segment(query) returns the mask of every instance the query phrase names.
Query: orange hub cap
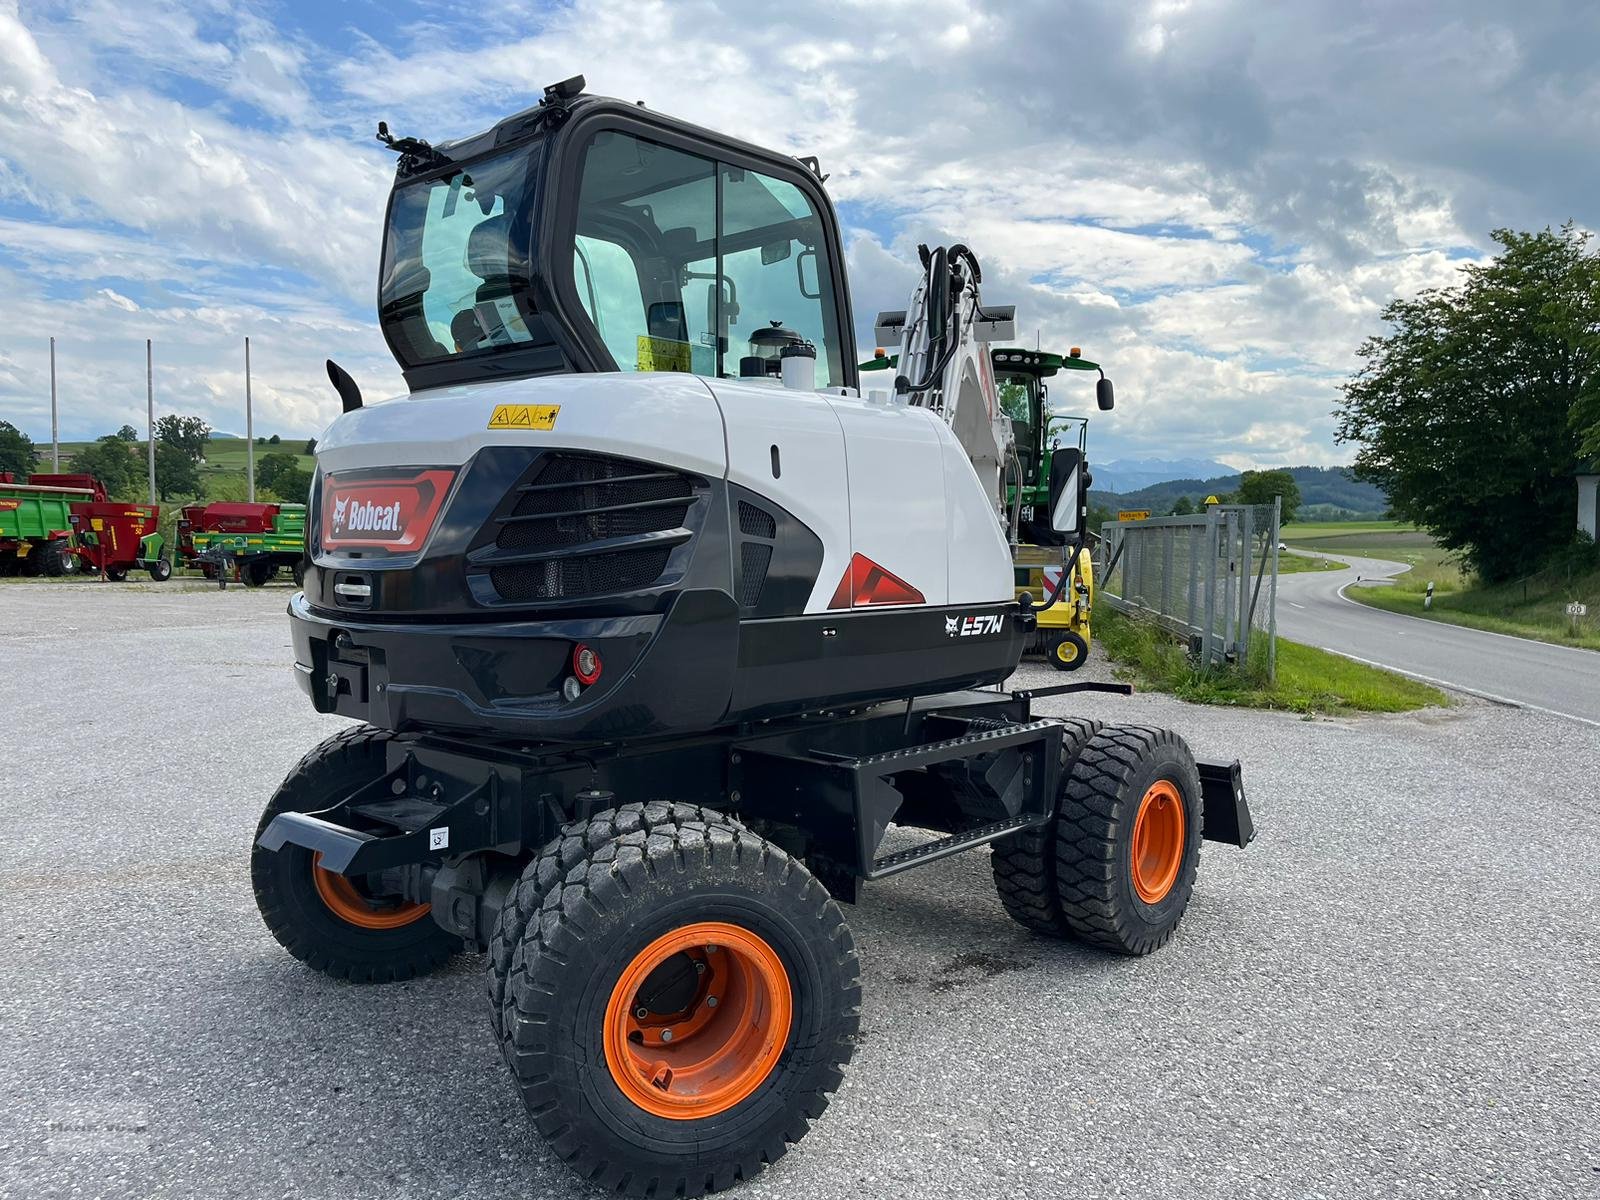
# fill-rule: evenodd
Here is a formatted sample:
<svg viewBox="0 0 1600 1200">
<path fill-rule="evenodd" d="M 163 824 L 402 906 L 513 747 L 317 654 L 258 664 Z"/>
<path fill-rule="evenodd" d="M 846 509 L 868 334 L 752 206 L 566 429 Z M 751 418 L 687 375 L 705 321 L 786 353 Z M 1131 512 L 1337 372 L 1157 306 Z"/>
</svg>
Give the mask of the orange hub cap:
<svg viewBox="0 0 1600 1200">
<path fill-rule="evenodd" d="M 744 928 L 721 922 L 698 922 L 657 937 L 631 960 L 613 989 L 604 1017 L 603 1046 L 607 1066 L 616 1085 L 630 1101 L 655 1116 L 680 1120 L 704 1118 L 727 1111 L 751 1095 L 768 1078 L 782 1055 L 791 1025 L 793 1005 L 790 981 L 780 958 L 764 940 Z"/>
<path fill-rule="evenodd" d="M 1149 904 L 1158 903 L 1168 895 L 1177 880 L 1182 863 L 1186 838 L 1186 816 L 1182 797 L 1176 785 L 1166 780 L 1158 780 L 1150 786 L 1141 801 L 1134 825 L 1132 852 L 1132 875 L 1134 888 L 1140 899 Z"/>
<path fill-rule="evenodd" d="M 313 857 L 312 874 L 316 891 L 327 908 L 336 916 L 352 925 L 371 930 L 389 930 L 407 926 L 427 915 L 431 909 L 429 904 L 375 900 L 364 895 L 347 876 L 321 868 L 319 852 Z"/>
</svg>

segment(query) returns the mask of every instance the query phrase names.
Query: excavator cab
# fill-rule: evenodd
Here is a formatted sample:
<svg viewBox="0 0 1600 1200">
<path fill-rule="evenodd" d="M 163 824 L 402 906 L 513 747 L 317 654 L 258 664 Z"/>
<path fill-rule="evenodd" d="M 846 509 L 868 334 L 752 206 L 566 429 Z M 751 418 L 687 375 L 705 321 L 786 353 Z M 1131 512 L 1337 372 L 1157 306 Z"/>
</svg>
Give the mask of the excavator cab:
<svg viewBox="0 0 1600 1200">
<path fill-rule="evenodd" d="M 410 139 L 391 142 L 401 155 L 387 215 L 380 289 L 382 329 L 413 390 L 453 384 L 573 372 L 682 372 L 717 379 L 776 375 L 775 333 L 815 349 L 814 385 L 822 389 L 856 385 L 855 351 L 837 219 L 813 166 L 616 100 L 585 96 L 571 82 L 548 89 L 544 102 L 474 137 L 433 146 Z"/>
</svg>

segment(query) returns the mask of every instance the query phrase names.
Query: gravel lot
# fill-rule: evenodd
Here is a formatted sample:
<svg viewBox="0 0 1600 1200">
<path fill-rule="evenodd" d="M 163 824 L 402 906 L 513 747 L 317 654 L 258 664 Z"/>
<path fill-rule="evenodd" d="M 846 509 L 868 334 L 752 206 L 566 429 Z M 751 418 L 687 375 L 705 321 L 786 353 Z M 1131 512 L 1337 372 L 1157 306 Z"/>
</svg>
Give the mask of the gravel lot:
<svg viewBox="0 0 1600 1200">
<path fill-rule="evenodd" d="M 1058 709 L 1177 727 L 1201 755 L 1242 757 L 1260 836 L 1248 851 L 1207 845 L 1194 902 L 1176 940 L 1148 960 L 1122 961 L 1033 937 L 1008 921 L 994 896 L 985 854 L 971 854 L 872 885 L 849 917 L 865 971 L 864 1037 L 844 1087 L 810 1137 L 742 1197 L 1593 1197 L 1600 1193 L 1600 734 L 1568 720 L 1468 700 L 1448 712 L 1348 721 L 1199 708 L 1145 695 L 1072 699 Z M 566 1197 L 587 1195 L 532 1135 L 489 1035 L 478 959 L 426 980 L 374 990 L 333 983 L 290 960 L 259 924 L 247 877 L 248 840 L 267 796 L 300 753 L 344 722 L 312 713 L 290 679 L 284 588 L 253 591 L 145 585 L 0 583 L 0 818 L 0 890 L 6 950 L 0 975 L 0 1196 Z M 1060 681 L 1034 666 L 1021 682 Z"/>
</svg>

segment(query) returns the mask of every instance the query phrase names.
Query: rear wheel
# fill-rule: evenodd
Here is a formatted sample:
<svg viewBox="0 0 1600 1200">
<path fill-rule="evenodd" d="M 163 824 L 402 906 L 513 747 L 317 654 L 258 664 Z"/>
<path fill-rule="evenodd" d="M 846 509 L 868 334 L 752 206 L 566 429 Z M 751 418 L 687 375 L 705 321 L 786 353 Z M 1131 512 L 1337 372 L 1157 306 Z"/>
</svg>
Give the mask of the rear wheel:
<svg viewBox="0 0 1600 1200">
<path fill-rule="evenodd" d="M 306 562 L 303 558 L 295 561 L 291 569 L 294 583 L 297 586 L 303 586 L 306 568 Z"/>
<path fill-rule="evenodd" d="M 258 907 L 271 934 L 295 957 L 332 977 L 365 983 L 403 980 L 434 970 L 461 947 L 461 940 L 432 921 L 429 907 L 385 891 L 379 876 L 349 877 L 321 868 L 319 856 L 305 848 L 287 844 L 277 851 L 268 851 L 252 845 L 251 874 Z M 358 726 L 329 738 L 306 755 L 279 787 L 257 827 L 256 838 L 279 813 L 312 811 L 328 807 L 385 773 L 388 732 Z"/>
<path fill-rule="evenodd" d="M 60 540 L 51 540 L 37 545 L 32 552 L 38 574 L 50 577 L 58 577 L 66 573 L 65 555 Z"/>
<path fill-rule="evenodd" d="M 239 568 L 241 581 L 248 587 L 262 587 L 269 581 L 275 571 L 268 562 L 262 559 L 250 559 L 241 563 Z"/>
<path fill-rule="evenodd" d="M 125 568 L 106 568 L 105 575 L 107 580 L 113 582 L 122 582 L 126 580 L 128 573 Z"/>
<path fill-rule="evenodd" d="M 1056 824 L 1055 878 L 1058 902 L 1068 934 L 1076 939 L 1115 952 L 1142 956 L 1165 944 L 1178 925 L 1191 897 L 1197 872 L 1203 820 L 1201 785 L 1192 754 L 1183 739 L 1170 730 L 1114 725 L 1101 730 L 1085 744 L 1069 774 Z"/>
<path fill-rule="evenodd" d="M 1060 633 L 1051 638 L 1047 645 L 1046 657 L 1054 668 L 1064 671 L 1073 671 L 1081 667 L 1086 660 L 1088 651 L 1087 643 L 1081 635 L 1069 630 Z"/>
<path fill-rule="evenodd" d="M 531 1117 L 554 1151 L 586 1179 L 604 1188 L 634 1195 L 697 1196 L 751 1178 L 805 1134 L 841 1080 L 859 1025 L 860 986 L 853 943 L 836 903 L 800 862 L 730 819 L 708 812 L 699 820 L 670 819 L 611 838 L 589 851 L 550 888 L 514 953 L 504 1009 L 509 1059 Z"/>
<path fill-rule="evenodd" d="M 1061 908 L 1056 887 L 1056 821 L 998 839 L 991 845 L 991 866 L 999 897 L 1008 914 L 1019 923 L 1039 933 L 1061 937 L 1069 936 L 1071 932 Z M 1072 718 L 1060 721 L 1063 728 L 1060 787 L 1064 793 L 1072 767 L 1084 746 L 1102 727 L 1102 723 L 1093 719 Z"/>
<path fill-rule="evenodd" d="M 148 570 L 153 580 L 159 582 L 165 581 L 172 576 L 172 567 L 170 561 L 165 558 L 157 558 L 149 563 Z"/>
</svg>

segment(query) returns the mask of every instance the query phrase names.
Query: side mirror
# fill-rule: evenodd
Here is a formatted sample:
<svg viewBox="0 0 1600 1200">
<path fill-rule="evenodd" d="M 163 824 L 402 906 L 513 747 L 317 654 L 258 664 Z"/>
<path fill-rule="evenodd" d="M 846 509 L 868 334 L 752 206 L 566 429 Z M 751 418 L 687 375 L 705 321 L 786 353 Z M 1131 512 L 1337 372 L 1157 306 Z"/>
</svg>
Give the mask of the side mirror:
<svg viewBox="0 0 1600 1200">
<path fill-rule="evenodd" d="M 1102 375 L 1097 382 L 1096 389 L 1096 396 L 1098 408 L 1102 411 L 1111 411 L 1114 406 L 1114 392 L 1112 382 Z"/>
<path fill-rule="evenodd" d="M 1083 517 L 1083 485 L 1084 464 L 1082 453 L 1076 448 L 1061 448 L 1052 452 L 1048 492 L 1051 530 L 1059 534 L 1073 534 L 1079 531 Z"/>
</svg>

